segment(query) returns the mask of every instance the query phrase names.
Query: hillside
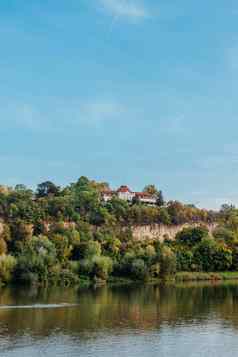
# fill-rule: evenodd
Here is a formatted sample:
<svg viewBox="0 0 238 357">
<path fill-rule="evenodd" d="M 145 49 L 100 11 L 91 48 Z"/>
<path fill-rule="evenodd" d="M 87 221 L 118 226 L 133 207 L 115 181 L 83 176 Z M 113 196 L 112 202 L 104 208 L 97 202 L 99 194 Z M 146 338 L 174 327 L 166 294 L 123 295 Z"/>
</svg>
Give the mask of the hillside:
<svg viewBox="0 0 238 357">
<path fill-rule="evenodd" d="M 75 283 L 82 279 L 97 279 L 106 280 L 110 277 L 132 277 L 138 279 L 163 276 L 176 271 L 216 271 L 236 269 L 238 217 L 235 207 L 224 206 L 220 212 L 196 208 L 192 205 L 185 205 L 176 201 L 165 202 L 162 192 L 152 185 L 146 186 L 142 193 L 130 194 L 131 201 L 112 193 L 110 199 L 105 200 L 105 192 L 113 192 L 107 183 L 100 183 L 81 177 L 77 182 L 61 188 L 49 181 L 39 184 L 35 192 L 22 185 L 18 185 L 14 188 L 0 187 L 0 279 L 4 284 L 11 281 L 43 283 L 47 281 Z M 122 185 L 124 193 L 129 191 Z M 146 198 L 144 202 L 137 198 Z"/>
</svg>

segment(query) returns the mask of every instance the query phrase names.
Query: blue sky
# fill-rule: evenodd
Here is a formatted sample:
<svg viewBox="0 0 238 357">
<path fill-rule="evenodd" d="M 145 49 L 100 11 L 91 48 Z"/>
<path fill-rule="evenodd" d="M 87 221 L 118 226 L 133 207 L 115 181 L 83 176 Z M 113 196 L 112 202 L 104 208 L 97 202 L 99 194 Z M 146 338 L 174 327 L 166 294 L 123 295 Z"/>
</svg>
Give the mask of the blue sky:
<svg viewBox="0 0 238 357">
<path fill-rule="evenodd" d="M 0 142 L 0 182 L 9 185 L 24 183 L 34 187 L 37 183 L 50 179 L 61 185 L 74 181 L 83 174 L 95 179 L 109 181 L 113 187 L 126 183 L 137 191 L 148 183 L 153 183 L 163 190 L 167 199 L 177 199 L 213 208 L 218 207 L 224 202 L 238 203 L 238 7 L 237 1 L 213 0 L 199 2 L 192 0 L 46 0 L 40 1 L 2 0 L 0 4 Z"/>
</svg>

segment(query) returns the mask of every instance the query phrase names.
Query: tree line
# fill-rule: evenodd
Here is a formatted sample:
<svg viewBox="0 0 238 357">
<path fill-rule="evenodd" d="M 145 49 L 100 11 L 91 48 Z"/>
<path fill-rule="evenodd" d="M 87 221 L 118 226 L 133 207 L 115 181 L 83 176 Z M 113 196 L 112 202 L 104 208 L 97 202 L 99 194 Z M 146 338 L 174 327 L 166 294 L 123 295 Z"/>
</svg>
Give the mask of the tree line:
<svg viewBox="0 0 238 357">
<path fill-rule="evenodd" d="M 56 283 L 76 284 L 85 281 L 101 281 L 120 278 L 128 278 L 141 280 L 162 277 L 172 274 L 177 271 L 212 271 L 233 270 L 237 269 L 238 245 L 238 212 L 235 207 L 224 205 L 218 213 L 210 210 L 199 209 L 193 205 L 185 205 L 177 201 L 165 202 L 162 193 L 153 185 L 146 186 L 144 191 L 158 196 L 157 206 L 148 206 L 134 200 L 131 204 L 116 197 L 105 203 L 102 198 L 102 192 L 110 186 L 106 183 L 102 183 L 90 180 L 86 177 L 80 177 L 78 181 L 62 188 L 49 181 L 39 184 L 35 192 L 23 185 L 18 185 L 14 188 L 0 187 L 0 281 L 6 284 L 11 282 L 45 284 L 49 282 Z M 198 228 L 188 228 L 179 233 L 173 242 L 163 237 L 165 242 L 147 240 L 140 242 L 133 240 L 132 233 L 132 227 L 136 225 L 158 224 L 175 225 L 186 223 L 199 223 Z M 211 236 L 208 231 L 202 224 L 217 222 L 218 226 Z"/>
</svg>

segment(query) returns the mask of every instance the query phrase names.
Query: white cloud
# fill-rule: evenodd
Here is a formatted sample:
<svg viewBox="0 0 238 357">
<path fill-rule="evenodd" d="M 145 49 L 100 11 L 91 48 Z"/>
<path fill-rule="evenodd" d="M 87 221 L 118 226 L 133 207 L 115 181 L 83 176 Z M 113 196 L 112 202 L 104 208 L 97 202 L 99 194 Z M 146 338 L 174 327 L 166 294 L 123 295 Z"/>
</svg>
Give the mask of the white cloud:
<svg viewBox="0 0 238 357">
<path fill-rule="evenodd" d="M 144 19 L 150 16 L 148 9 L 146 9 L 142 2 L 140 2 L 137 0 L 99 0 L 100 5 L 104 8 L 105 11 L 116 18 L 126 18 L 132 20 L 139 20 Z"/>
<path fill-rule="evenodd" d="M 66 101 L 50 103 L 43 103 L 36 105 L 33 103 L 14 103 L 12 102 L 5 105 L 5 107 L 0 108 L 0 115 L 2 123 L 5 126 L 16 128 L 24 128 L 35 131 L 59 131 L 74 127 L 81 125 L 91 126 L 96 128 L 106 122 L 120 120 L 129 116 L 129 109 L 118 101 L 110 99 L 94 99 L 87 101 L 80 100 L 72 101 Z"/>
<path fill-rule="evenodd" d="M 74 118 L 75 118 L 75 122 L 79 120 L 85 123 L 94 125 L 100 123 L 110 120 L 115 120 L 113 119 L 121 118 L 123 113 L 125 113 L 125 111 L 124 107 L 120 104 L 116 102 L 112 101 L 103 101 L 97 100 L 99 101 L 94 101 L 86 103 L 83 104 L 79 106 L 79 110 L 76 110 Z"/>
</svg>

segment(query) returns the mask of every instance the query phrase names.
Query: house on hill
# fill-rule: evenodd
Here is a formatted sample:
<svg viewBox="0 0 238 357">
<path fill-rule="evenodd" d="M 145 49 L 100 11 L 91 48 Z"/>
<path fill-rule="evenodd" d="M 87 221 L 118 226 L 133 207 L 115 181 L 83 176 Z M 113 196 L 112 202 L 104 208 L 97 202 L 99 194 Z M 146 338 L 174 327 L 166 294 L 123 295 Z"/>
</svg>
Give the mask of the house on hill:
<svg viewBox="0 0 238 357">
<path fill-rule="evenodd" d="M 129 202 L 133 202 L 133 199 L 137 199 L 139 202 L 144 203 L 150 205 L 156 205 L 157 199 L 156 197 L 147 193 L 143 192 L 135 192 L 131 191 L 129 187 L 125 185 L 121 185 L 116 191 L 111 190 L 107 190 L 102 193 L 103 200 L 106 202 L 110 201 L 113 197 L 117 197 L 122 200 Z"/>
</svg>

